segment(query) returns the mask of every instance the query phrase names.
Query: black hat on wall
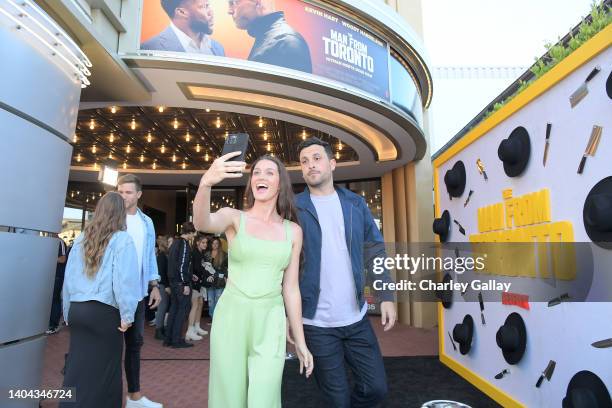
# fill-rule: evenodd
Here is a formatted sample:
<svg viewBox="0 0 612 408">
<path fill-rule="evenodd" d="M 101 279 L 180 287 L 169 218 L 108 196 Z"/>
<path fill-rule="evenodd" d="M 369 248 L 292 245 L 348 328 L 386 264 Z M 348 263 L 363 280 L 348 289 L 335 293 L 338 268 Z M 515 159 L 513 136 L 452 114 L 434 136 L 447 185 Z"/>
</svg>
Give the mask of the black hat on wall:
<svg viewBox="0 0 612 408">
<path fill-rule="evenodd" d="M 606 82 L 606 92 L 609 98 L 612 99 L 612 72 L 610 72 Z"/>
<path fill-rule="evenodd" d="M 594 243 L 603 248 L 612 249 L 612 175 L 599 181 L 590 191 L 585 200 L 583 210 L 583 222 L 588 236 Z"/>
<path fill-rule="evenodd" d="M 452 289 L 447 289 L 443 290 L 440 290 L 436 291 L 436 297 L 441 300 L 442 305 L 445 309 L 449 309 L 452 305 L 452 293 L 453 295 Z M 442 281 L 444 283 L 449 283 L 452 279 L 451 275 L 448 273 L 446 273 L 443 278 Z"/>
<path fill-rule="evenodd" d="M 498 148 L 498 157 L 503 163 L 504 170 L 507 176 L 512 177 L 519 176 L 525 169 L 529 160 L 531 147 L 529 134 L 525 128 L 519 126 L 512 131 L 509 137 L 501 142 Z"/>
<path fill-rule="evenodd" d="M 447 190 L 447 191 L 451 197 L 460 197 L 463 193 L 465 189 L 466 181 L 466 171 L 464 163 L 460 160 L 455 163 L 452 168 L 445 173 L 444 180 Z"/>
<path fill-rule="evenodd" d="M 435 218 L 432 225 L 434 233 L 438 235 L 441 242 L 446 242 L 450 230 L 451 222 L 450 217 L 450 213 L 445 209 L 440 218 Z"/>
<path fill-rule="evenodd" d="M 501 348 L 505 360 L 510 364 L 517 364 L 523 356 L 525 352 L 527 340 L 526 326 L 520 314 L 514 312 L 507 317 L 504 324 L 498 330 L 496 336 L 496 344 Z"/>
<path fill-rule="evenodd" d="M 567 388 L 566 395 L 562 401 L 562 408 L 612 408 L 612 400 L 604 382 L 594 373 L 585 370 L 575 374 L 570 381 Z"/>
<path fill-rule="evenodd" d="M 470 351 L 472 343 L 474 327 L 474 323 L 471 315 L 467 314 L 464 318 L 462 323 L 456 324 L 453 330 L 453 340 L 460 345 L 460 350 L 461 354 L 465 355 Z"/>
</svg>

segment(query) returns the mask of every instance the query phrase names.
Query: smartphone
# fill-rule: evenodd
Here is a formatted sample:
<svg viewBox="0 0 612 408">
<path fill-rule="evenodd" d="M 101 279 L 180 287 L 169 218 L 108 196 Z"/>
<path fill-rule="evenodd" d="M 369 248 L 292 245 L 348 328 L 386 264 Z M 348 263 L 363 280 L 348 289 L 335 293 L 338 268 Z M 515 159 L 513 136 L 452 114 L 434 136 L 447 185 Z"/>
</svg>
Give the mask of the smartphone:
<svg viewBox="0 0 612 408">
<path fill-rule="evenodd" d="M 227 161 L 245 161 L 247 148 L 248 148 L 249 135 L 246 133 L 234 133 L 228 135 L 225 141 L 221 156 L 232 152 L 239 151 L 242 153 L 239 155 L 231 158 Z"/>
</svg>

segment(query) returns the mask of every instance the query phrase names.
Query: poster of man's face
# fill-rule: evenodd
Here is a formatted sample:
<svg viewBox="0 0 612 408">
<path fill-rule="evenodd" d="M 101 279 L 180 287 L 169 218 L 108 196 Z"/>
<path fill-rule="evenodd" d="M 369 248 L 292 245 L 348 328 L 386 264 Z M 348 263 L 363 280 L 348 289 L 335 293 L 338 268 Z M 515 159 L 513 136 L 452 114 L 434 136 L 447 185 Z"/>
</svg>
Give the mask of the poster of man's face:
<svg viewBox="0 0 612 408">
<path fill-rule="evenodd" d="M 389 99 L 388 47 L 382 40 L 348 19 L 301 0 L 144 0 L 140 50 L 167 51 L 229 57 L 261 63 L 321 76 L 351 85 L 381 97 Z"/>
</svg>

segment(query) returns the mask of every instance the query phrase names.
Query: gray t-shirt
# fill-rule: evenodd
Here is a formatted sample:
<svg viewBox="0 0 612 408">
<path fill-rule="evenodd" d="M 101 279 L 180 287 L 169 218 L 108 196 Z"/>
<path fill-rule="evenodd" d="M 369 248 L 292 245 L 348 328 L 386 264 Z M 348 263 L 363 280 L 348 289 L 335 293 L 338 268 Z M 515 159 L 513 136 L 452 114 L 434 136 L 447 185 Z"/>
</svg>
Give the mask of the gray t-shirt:
<svg viewBox="0 0 612 408">
<path fill-rule="evenodd" d="M 322 232 L 320 279 L 320 291 L 316 313 L 312 319 L 303 319 L 304 324 L 322 327 L 343 327 L 357 322 L 362 319 L 367 310 L 367 302 L 361 308 L 357 303 L 355 283 L 352 271 L 350 256 L 346 243 L 344 221 L 341 204 L 336 191 L 332 195 L 320 196 L 310 195 L 318 217 Z"/>
</svg>

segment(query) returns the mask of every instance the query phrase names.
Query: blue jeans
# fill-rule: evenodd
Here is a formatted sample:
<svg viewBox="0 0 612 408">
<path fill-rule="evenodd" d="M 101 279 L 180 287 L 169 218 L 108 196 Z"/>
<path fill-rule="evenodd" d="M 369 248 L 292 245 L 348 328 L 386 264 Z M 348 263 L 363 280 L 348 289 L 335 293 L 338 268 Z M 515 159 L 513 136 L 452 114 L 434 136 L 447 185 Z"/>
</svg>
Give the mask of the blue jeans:
<svg viewBox="0 0 612 408">
<path fill-rule="evenodd" d="M 165 316 L 168 310 L 170 301 L 170 296 L 165 290 L 166 286 L 160 283 L 159 285 L 159 289 L 161 297 L 161 301 L 157 309 L 155 317 L 156 329 L 160 330 L 164 328 L 164 324 Z"/>
<path fill-rule="evenodd" d="M 214 310 L 218 302 L 220 297 L 224 290 L 224 288 L 206 288 L 208 298 L 209 312 L 210 317 L 212 318 L 214 314 Z"/>
<path fill-rule="evenodd" d="M 387 384 L 383 361 L 376 337 L 373 331 L 367 316 L 352 325 L 336 328 L 325 328 L 308 325 L 304 325 L 304 332 L 307 345 L 314 358 L 314 373 L 317 384 L 323 395 L 328 407 L 341 408 L 364 408 L 377 407 L 387 394 Z M 345 361 L 353 373 L 354 389 L 350 391 L 345 365 Z"/>
</svg>

